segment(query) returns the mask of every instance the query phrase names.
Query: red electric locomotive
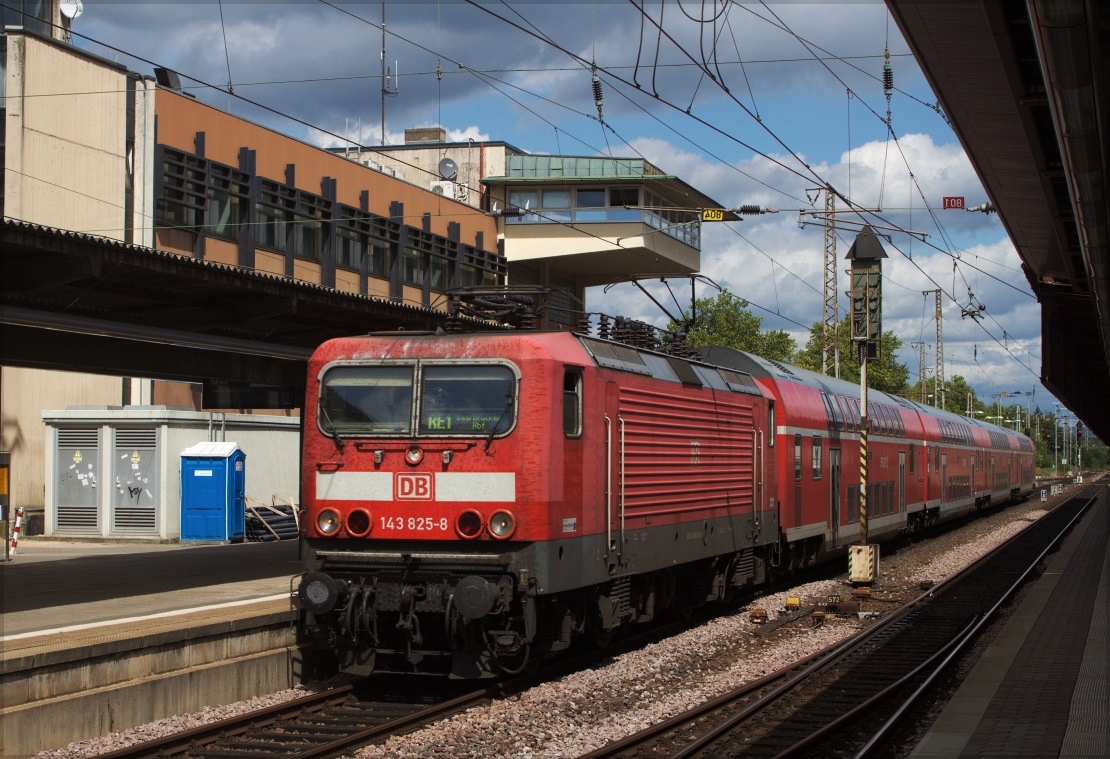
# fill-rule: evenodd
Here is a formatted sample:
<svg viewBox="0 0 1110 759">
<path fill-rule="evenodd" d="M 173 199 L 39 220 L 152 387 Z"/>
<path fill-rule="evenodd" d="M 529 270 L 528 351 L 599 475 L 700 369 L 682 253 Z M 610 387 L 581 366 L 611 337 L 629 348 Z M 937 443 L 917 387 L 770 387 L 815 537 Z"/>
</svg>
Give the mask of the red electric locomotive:
<svg viewBox="0 0 1110 759">
<path fill-rule="evenodd" d="M 619 627 L 717 600 L 779 572 L 841 554 L 858 538 L 859 408 L 848 383 L 723 348 L 692 360 L 571 333 L 517 332 L 447 335 L 402 332 L 331 340 L 320 347 L 309 362 L 302 481 L 307 569 L 298 588 L 301 642 L 335 655 L 340 671 L 432 673 L 472 679 L 514 673 L 586 635 L 603 639 Z M 877 392 L 872 400 L 870 535 L 881 538 L 1032 489 L 1031 448 L 1022 436 Z"/>
</svg>

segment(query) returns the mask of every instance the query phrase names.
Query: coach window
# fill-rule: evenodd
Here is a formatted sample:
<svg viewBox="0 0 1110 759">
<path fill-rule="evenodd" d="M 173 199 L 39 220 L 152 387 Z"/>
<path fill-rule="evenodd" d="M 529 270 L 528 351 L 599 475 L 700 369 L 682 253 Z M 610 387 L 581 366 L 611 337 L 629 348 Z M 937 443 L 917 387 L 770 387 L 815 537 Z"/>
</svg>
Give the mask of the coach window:
<svg viewBox="0 0 1110 759">
<path fill-rule="evenodd" d="M 801 481 L 802 477 L 802 435 L 796 433 L 794 440 L 794 477 L 795 481 Z"/>
<path fill-rule="evenodd" d="M 908 471 L 911 475 L 915 473 L 915 444 L 910 442 L 908 452 L 908 460 L 909 466 Z"/>
<path fill-rule="evenodd" d="M 828 425 L 831 431 L 835 431 L 839 428 L 835 421 L 830 399 L 828 394 L 824 392 L 821 393 L 823 403 L 825 407 Z"/>
<path fill-rule="evenodd" d="M 821 436 L 813 436 L 812 445 L 812 479 L 819 480 L 822 478 L 822 458 L 823 448 Z"/>
<path fill-rule="evenodd" d="M 563 388 L 563 415 L 564 435 L 569 438 L 577 438 L 581 436 L 582 430 L 582 373 L 580 369 L 574 368 L 565 369 Z"/>
</svg>

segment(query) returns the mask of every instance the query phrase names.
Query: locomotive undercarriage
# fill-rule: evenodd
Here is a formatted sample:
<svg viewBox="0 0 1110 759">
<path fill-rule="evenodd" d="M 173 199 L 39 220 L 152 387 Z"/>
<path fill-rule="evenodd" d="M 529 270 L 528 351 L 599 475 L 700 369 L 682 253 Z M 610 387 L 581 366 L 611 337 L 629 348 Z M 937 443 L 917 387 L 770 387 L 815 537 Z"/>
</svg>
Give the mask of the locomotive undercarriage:
<svg viewBox="0 0 1110 759">
<path fill-rule="evenodd" d="M 741 587 L 763 579 L 767 562 L 760 551 L 749 549 L 737 554 L 721 556 L 552 594 L 538 594 L 536 580 L 521 572 L 503 571 L 463 574 L 474 567 L 427 571 L 410 562 L 407 568 L 375 566 L 369 561 L 357 569 L 351 556 L 340 562 L 319 561 L 322 571 L 307 571 L 299 589 L 301 644 L 324 655 L 334 655 L 335 661 L 320 668 L 319 675 L 333 669 L 358 675 L 386 672 L 441 675 L 471 679 L 517 674 L 581 640 L 604 644 L 621 628 L 650 621 L 663 611 L 685 616 L 701 605 L 731 599 Z"/>
</svg>

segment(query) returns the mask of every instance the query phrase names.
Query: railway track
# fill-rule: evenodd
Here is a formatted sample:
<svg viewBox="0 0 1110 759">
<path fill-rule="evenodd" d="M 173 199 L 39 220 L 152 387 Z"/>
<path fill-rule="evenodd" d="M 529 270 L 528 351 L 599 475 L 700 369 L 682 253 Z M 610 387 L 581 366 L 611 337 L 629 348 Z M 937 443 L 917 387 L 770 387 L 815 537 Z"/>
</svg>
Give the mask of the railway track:
<svg viewBox="0 0 1110 759">
<path fill-rule="evenodd" d="M 586 759 L 618 757 L 784 757 L 788 756 L 863 757 L 880 750 L 887 735 L 948 664 L 956 659 L 1018 588 L 1037 571 L 1037 567 L 1093 501 L 1094 486 L 1078 493 L 963 572 L 930 589 L 897 611 L 841 643 L 680 715 L 588 754 Z"/>
<path fill-rule="evenodd" d="M 497 684 L 451 697 L 429 697 L 402 690 L 384 698 L 380 692 L 372 699 L 360 698 L 354 685 L 345 685 L 278 705 L 101 755 L 100 759 L 174 758 L 179 759 L 321 759 L 341 756 L 348 751 L 413 729 L 503 695 L 506 686 Z"/>
<path fill-rule="evenodd" d="M 533 674 L 491 683 L 484 687 L 463 692 L 466 686 L 462 681 L 435 681 L 437 691 L 454 690 L 450 695 L 430 695 L 429 680 L 414 684 L 410 678 L 371 678 L 164 737 L 99 755 L 98 759 L 320 759 L 342 756 L 360 747 L 383 742 L 394 735 L 407 733 L 466 709 L 517 693 L 524 689 L 596 664 L 616 655 L 674 635 L 693 624 L 704 621 L 711 613 L 702 611 L 689 619 L 661 622 L 644 631 L 627 634 L 602 650 L 589 650 L 556 660 Z M 374 698 L 360 698 L 359 690 L 373 690 Z"/>
</svg>

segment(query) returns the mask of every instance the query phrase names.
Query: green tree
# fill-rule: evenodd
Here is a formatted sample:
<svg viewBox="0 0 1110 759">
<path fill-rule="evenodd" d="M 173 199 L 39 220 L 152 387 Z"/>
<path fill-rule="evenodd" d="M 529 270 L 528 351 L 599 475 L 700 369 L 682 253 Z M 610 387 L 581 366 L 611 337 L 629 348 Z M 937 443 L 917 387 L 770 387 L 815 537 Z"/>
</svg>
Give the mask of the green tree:
<svg viewBox="0 0 1110 759">
<path fill-rule="evenodd" d="M 889 393 L 903 395 L 908 393 L 909 368 L 895 360 L 895 353 L 903 344 L 891 331 L 884 331 L 881 337 L 879 359 L 868 360 L 868 384 L 870 388 Z M 860 366 L 857 346 L 850 341 L 849 331 L 846 324 L 842 324 L 839 331 L 840 367 L 840 378 L 858 384 L 860 379 Z M 795 356 L 795 362 L 798 366 L 819 372 L 822 368 L 823 338 L 823 323 L 817 322 L 812 325 L 808 342 Z"/>
<path fill-rule="evenodd" d="M 687 344 L 692 347 L 701 347 L 718 345 L 730 347 L 770 359 L 785 362 L 791 362 L 797 347 L 795 340 L 784 330 L 762 331 L 762 317 L 754 315 L 748 308 L 748 302 L 722 291 L 714 298 L 700 298 L 695 300 L 695 319 L 686 336 Z M 672 321 L 669 326 L 670 331 L 677 331 L 679 325 Z M 685 312 L 683 317 L 689 320 L 690 314 Z"/>
</svg>

